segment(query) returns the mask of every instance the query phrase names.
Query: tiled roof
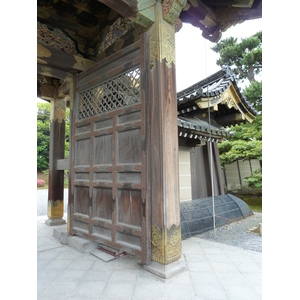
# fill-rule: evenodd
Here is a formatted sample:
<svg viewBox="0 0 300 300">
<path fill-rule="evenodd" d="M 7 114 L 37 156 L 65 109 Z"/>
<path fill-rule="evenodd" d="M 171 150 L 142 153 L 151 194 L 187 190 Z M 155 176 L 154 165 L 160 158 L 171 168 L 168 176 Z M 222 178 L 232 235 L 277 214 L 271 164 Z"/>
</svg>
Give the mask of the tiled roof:
<svg viewBox="0 0 300 300">
<path fill-rule="evenodd" d="M 178 132 L 179 136 L 187 137 L 195 139 L 202 139 L 202 137 L 205 141 L 209 135 L 209 126 L 208 122 L 199 119 L 195 117 L 189 117 L 191 118 L 181 116 L 179 117 L 178 118 Z M 212 123 L 210 127 L 211 131 L 211 136 L 218 140 L 228 136 L 226 132 L 223 128 L 219 128 L 213 124 Z"/>
<path fill-rule="evenodd" d="M 234 74 L 230 68 L 227 67 L 215 73 L 201 81 L 177 93 L 177 102 L 178 106 L 191 102 L 198 99 L 202 97 L 209 97 L 214 98 L 220 96 L 232 83 L 236 91 L 243 104 L 248 111 L 253 115 L 257 115 L 257 111 L 253 108 L 251 104 L 249 104 L 237 85 Z"/>
</svg>

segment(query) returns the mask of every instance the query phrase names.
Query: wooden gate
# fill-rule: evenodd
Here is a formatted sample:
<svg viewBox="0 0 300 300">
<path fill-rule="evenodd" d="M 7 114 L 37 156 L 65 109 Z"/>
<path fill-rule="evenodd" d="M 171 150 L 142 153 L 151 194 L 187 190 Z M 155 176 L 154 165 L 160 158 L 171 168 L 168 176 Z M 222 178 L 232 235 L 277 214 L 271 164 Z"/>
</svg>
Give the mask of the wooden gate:
<svg viewBox="0 0 300 300">
<path fill-rule="evenodd" d="M 72 137 L 72 147 L 71 154 L 72 158 L 71 179 L 70 212 L 71 216 L 69 229 L 70 233 L 80 235 L 117 249 L 123 249 L 130 253 L 140 255 L 143 263 L 149 263 L 149 236 L 147 230 L 149 219 L 146 198 L 146 183 L 145 110 L 145 101 L 142 87 L 143 83 L 142 57 L 140 44 L 136 43 L 103 61 L 77 77 L 74 88 L 75 100 L 73 112 Z"/>
</svg>

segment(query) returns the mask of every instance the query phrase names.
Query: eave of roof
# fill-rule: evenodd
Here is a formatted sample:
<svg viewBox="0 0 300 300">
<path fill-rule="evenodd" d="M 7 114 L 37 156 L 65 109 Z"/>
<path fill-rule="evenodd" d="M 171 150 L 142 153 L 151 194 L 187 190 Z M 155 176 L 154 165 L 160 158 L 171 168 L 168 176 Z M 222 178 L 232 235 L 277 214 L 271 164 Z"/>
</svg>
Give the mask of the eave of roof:
<svg viewBox="0 0 300 300">
<path fill-rule="evenodd" d="M 181 106 L 186 106 L 193 105 L 195 100 L 202 98 L 214 98 L 221 97 L 222 93 L 228 89 L 232 83 L 244 107 L 255 117 L 258 113 L 247 101 L 245 97 L 241 92 L 238 86 L 234 75 L 232 71 L 229 67 L 226 67 L 208 77 L 189 87 L 177 93 L 177 98 L 178 112 Z"/>
<path fill-rule="evenodd" d="M 198 119 L 199 118 L 192 118 L 184 117 L 180 116 L 179 118 L 178 116 L 178 135 L 183 137 L 186 138 L 203 140 L 208 141 L 210 135 L 215 141 L 219 141 L 223 139 L 228 136 L 228 134 L 223 128 L 219 128 L 211 124 L 209 127 L 209 125 L 206 121 Z"/>
</svg>

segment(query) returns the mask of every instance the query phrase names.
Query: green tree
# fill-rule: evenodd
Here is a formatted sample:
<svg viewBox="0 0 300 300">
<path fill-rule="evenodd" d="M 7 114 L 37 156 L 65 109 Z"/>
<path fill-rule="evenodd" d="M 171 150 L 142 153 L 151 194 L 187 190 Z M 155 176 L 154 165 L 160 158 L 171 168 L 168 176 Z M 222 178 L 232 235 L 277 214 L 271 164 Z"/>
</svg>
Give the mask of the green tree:
<svg viewBox="0 0 300 300">
<path fill-rule="evenodd" d="M 220 58 L 215 62 L 220 66 L 232 66 L 233 71 L 237 77 L 239 81 L 247 79 L 251 82 L 256 81 L 254 76 L 261 72 L 262 68 L 262 30 L 252 36 L 241 40 L 239 43 L 237 39 L 232 37 L 222 40 L 215 45 L 211 49 L 216 52 L 220 54 Z"/>
<path fill-rule="evenodd" d="M 262 70 L 262 31 L 260 31 L 255 34 L 247 38 L 243 39 L 239 42 L 236 38 L 231 37 L 220 41 L 214 46 L 210 48 L 221 56 L 217 61 L 216 64 L 223 67 L 230 66 L 234 73 L 238 82 L 243 82 L 248 79 L 250 85 L 244 89 L 244 94 L 248 102 L 252 103 L 257 110 L 261 111 L 262 103 L 262 81 L 258 82 L 256 79 L 256 75 L 260 74 Z"/>
<path fill-rule="evenodd" d="M 49 153 L 50 131 L 50 103 L 44 102 L 46 103 L 37 102 L 37 167 L 38 171 L 43 171 L 49 168 Z"/>
<path fill-rule="evenodd" d="M 211 49 L 220 55 L 216 63 L 222 67 L 230 66 L 234 73 L 237 81 L 241 83 L 248 80 L 248 85 L 243 91 L 243 93 L 249 103 L 251 103 L 257 111 L 261 113 L 262 107 L 262 81 L 256 80 L 257 76 L 262 70 L 262 30 L 253 35 L 240 41 L 233 37 L 222 40 L 215 45 Z M 251 124 L 249 123 L 231 126 L 230 131 L 232 134 L 229 139 L 219 144 L 220 159 L 222 167 L 237 160 L 243 160 L 258 159 L 262 166 L 262 116 L 260 113 Z M 262 179 L 262 169 L 253 172 L 252 176 L 245 179 L 249 186 L 253 188 L 261 187 Z"/>
<path fill-rule="evenodd" d="M 258 82 L 259 81 L 253 81 L 249 86 L 244 89 L 243 93 L 246 98 L 248 102 L 252 103 L 256 110 L 260 112 L 262 111 L 262 81 Z"/>
<path fill-rule="evenodd" d="M 230 164 L 237 160 L 244 160 L 257 159 L 262 163 L 262 115 L 256 117 L 252 124 L 249 123 L 231 126 L 230 131 L 232 135 L 229 139 L 219 144 L 220 161 L 223 168 L 226 164 Z"/>
<path fill-rule="evenodd" d="M 49 154 L 50 132 L 50 103 L 46 102 L 37 102 L 37 171 L 46 171 L 49 167 Z M 70 117 L 70 111 L 67 107 L 66 111 L 65 134 L 65 158 L 67 158 L 69 154 L 69 139 Z"/>
<path fill-rule="evenodd" d="M 252 175 L 245 178 L 244 177 L 244 181 L 247 182 L 250 188 L 262 188 L 262 115 L 258 115 L 252 124 L 249 123 L 231 126 L 230 131 L 232 135 L 229 139 L 223 142 L 218 144 L 221 165 L 223 168 L 226 164 L 230 164 L 237 160 L 243 160 L 258 159 L 260 162 L 261 168 L 254 171 Z"/>
<path fill-rule="evenodd" d="M 66 113 L 65 130 L 65 158 L 68 158 L 69 154 L 69 141 L 70 125 L 70 109 L 68 108 L 66 108 Z"/>
</svg>

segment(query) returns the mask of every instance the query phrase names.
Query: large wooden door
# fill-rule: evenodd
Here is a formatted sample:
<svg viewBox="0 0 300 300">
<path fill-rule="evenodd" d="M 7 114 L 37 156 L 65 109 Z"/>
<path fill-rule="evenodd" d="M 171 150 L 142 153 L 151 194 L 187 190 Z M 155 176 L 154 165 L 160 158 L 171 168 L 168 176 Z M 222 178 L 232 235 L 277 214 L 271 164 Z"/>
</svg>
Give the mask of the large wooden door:
<svg viewBox="0 0 300 300">
<path fill-rule="evenodd" d="M 71 193 L 70 200 L 70 234 L 77 234 L 118 249 L 142 256 L 142 263 L 146 263 L 150 256 L 147 252 L 149 241 L 147 230 L 149 220 L 146 199 L 146 184 L 145 105 L 142 91 L 143 73 L 141 65 L 141 49 L 139 43 L 128 47 L 85 72 L 81 73 L 75 81 L 75 100 L 73 112 L 72 143 Z"/>
</svg>

